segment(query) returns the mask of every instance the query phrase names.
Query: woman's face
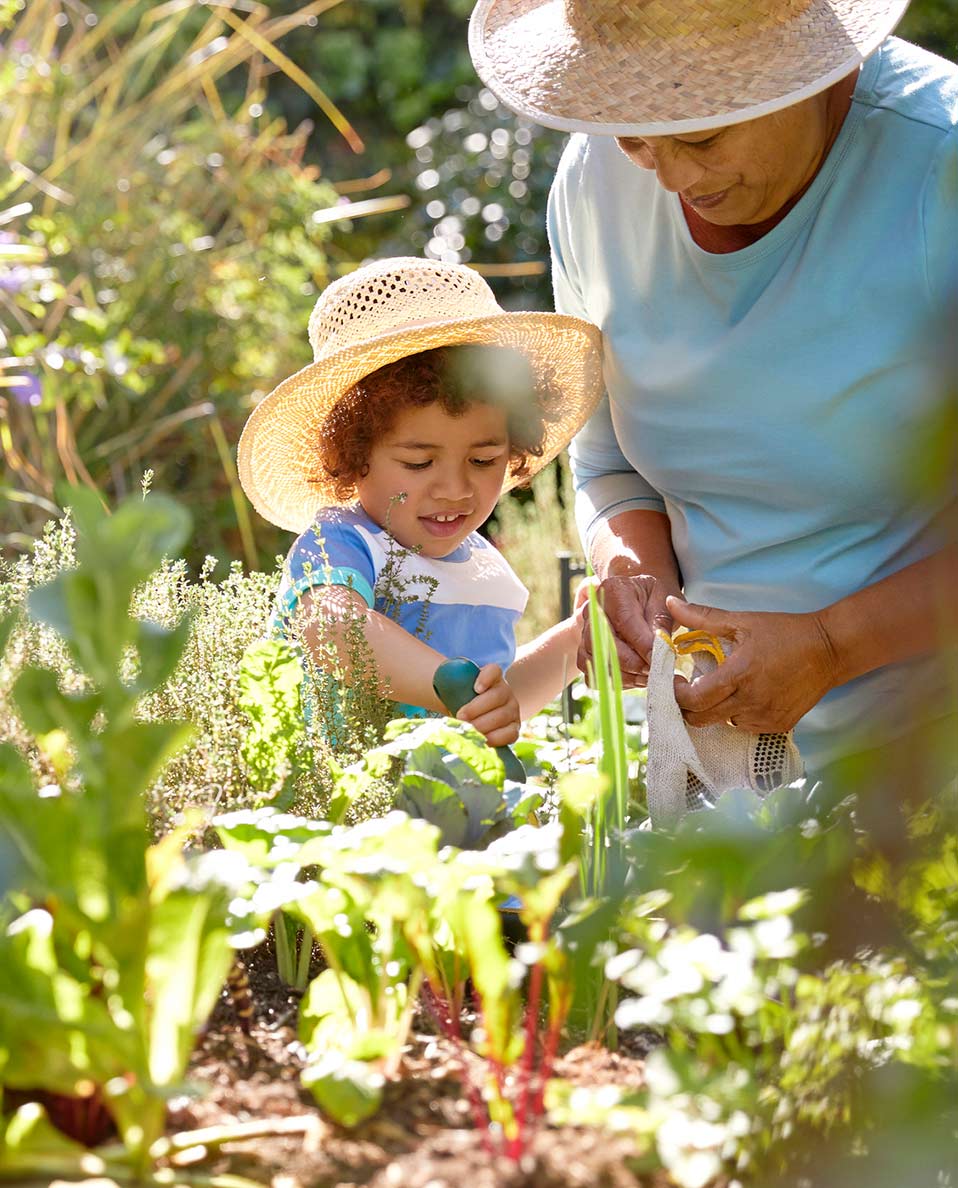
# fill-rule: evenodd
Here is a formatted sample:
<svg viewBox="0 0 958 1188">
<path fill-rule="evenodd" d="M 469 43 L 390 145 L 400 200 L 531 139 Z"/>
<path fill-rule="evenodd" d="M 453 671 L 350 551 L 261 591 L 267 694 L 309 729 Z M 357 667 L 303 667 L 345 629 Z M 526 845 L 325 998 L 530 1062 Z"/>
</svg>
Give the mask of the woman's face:
<svg viewBox="0 0 958 1188">
<path fill-rule="evenodd" d="M 668 191 L 675 192 L 707 222 L 724 226 L 760 223 L 774 216 L 804 189 L 817 173 L 844 115 L 844 108 L 836 119 L 834 88 L 768 116 L 718 129 L 675 136 L 616 138 L 619 148 L 640 168 L 655 170 L 659 183 Z"/>
</svg>

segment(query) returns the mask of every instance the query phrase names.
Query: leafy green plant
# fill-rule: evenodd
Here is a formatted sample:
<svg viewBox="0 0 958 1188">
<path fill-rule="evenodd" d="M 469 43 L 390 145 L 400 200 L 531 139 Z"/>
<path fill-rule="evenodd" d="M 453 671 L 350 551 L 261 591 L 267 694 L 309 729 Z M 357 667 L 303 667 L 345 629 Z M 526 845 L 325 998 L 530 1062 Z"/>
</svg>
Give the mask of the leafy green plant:
<svg viewBox="0 0 958 1188">
<path fill-rule="evenodd" d="M 64 493 L 77 521 L 77 566 L 29 593 L 27 614 L 56 631 L 89 684 L 81 693 L 62 693 L 52 672 L 27 666 L 16 677 L 12 696 L 23 722 L 56 771 L 58 782 L 37 790 L 26 763 L 10 744 L 0 745 L 0 820 L 20 863 L 12 889 L 0 907 L 0 1084 L 7 1088 L 81 1100 L 54 1115 L 75 1119 L 91 1116 L 83 1101 L 96 1100 L 119 1129 L 125 1165 L 145 1176 L 164 1128 L 166 1098 L 180 1088 L 195 1029 L 213 1006 L 233 957 L 226 908 L 246 879 L 246 865 L 223 853 L 181 857 L 185 829 L 150 847 L 142 793 L 172 751 L 188 739 L 189 725 L 137 721 L 135 711 L 139 696 L 162 682 L 177 664 L 188 624 L 166 631 L 127 614 L 133 591 L 167 554 L 183 545 L 190 519 L 178 505 L 161 498 L 128 501 L 110 516 L 90 491 L 77 489 Z M 50 1136 L 33 1107 L 25 1107 L 5 1123 L 0 1172 L 17 1175 L 51 1155 Z M 64 1140 L 54 1152 L 56 1170 L 62 1170 L 68 1153 Z M 83 1165 L 75 1146 L 68 1150 L 77 1170 Z M 14 617 L 7 617 L 4 635 L 16 631 Z"/>
<path fill-rule="evenodd" d="M 476 849 L 528 820 L 543 801 L 538 791 L 506 782 L 502 759 L 473 728 L 453 718 L 421 720 L 395 720 L 386 727 L 385 742 L 356 763 L 335 774 L 335 790 L 330 809 L 333 820 L 341 820 L 350 805 L 383 784 L 392 789 L 395 807 L 437 826 L 443 843 L 466 849 Z"/>
<path fill-rule="evenodd" d="M 305 733 L 301 689 L 304 677 L 302 664 L 294 648 L 284 640 L 263 640 L 251 646 L 244 655 L 241 667 L 239 705 L 249 718 L 252 725 L 243 742 L 243 755 L 254 790 L 281 811 L 289 808 L 294 796 L 295 782 L 302 768 L 301 755 Z"/>
<path fill-rule="evenodd" d="M 427 935 L 428 898 L 421 877 L 437 863 L 438 830 L 398 812 L 353 826 L 335 826 L 266 810 L 229 814 L 214 822 L 223 843 L 273 875 L 258 888 L 251 902 L 253 912 L 280 908 L 305 926 L 310 945 L 315 938 L 327 967 L 307 985 L 300 1012 L 300 1037 L 312 1057 L 303 1079 L 322 1108 L 343 1125 L 354 1125 L 378 1109 L 384 1077 L 393 1076 L 408 1032 L 422 974 L 417 954 L 407 935 Z M 297 877 L 302 870 L 312 876 L 303 882 Z"/>
</svg>

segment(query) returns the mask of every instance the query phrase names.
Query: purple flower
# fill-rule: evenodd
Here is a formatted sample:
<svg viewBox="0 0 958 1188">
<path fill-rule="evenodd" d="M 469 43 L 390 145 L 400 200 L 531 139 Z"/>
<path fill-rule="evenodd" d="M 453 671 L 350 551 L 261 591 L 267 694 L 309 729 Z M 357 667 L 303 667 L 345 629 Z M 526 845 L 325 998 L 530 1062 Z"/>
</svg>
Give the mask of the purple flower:
<svg viewBox="0 0 958 1188">
<path fill-rule="evenodd" d="M 19 403 L 36 407 L 41 403 L 42 393 L 41 381 L 37 375 L 28 372 L 19 376 L 13 376 L 14 385 L 11 389 L 15 398 Z"/>
<path fill-rule="evenodd" d="M 12 293 L 18 293 L 25 285 L 30 277 L 30 271 L 25 265 L 16 265 L 0 274 L 0 290 Z"/>
</svg>

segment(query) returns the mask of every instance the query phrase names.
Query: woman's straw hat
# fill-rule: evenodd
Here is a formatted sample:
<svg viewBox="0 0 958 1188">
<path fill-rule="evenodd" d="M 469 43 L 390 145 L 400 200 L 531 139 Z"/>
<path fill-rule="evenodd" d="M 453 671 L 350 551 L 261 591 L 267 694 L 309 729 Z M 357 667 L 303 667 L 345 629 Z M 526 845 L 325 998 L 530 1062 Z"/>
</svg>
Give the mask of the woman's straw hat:
<svg viewBox="0 0 958 1188">
<path fill-rule="evenodd" d="M 593 411 L 602 393 L 600 330 L 586 321 L 561 314 L 503 311 L 486 282 L 470 267 L 402 256 L 367 265 L 331 284 L 319 298 L 310 318 L 308 331 L 315 361 L 285 380 L 256 407 L 246 423 L 237 451 L 240 482 L 257 511 L 273 523 L 296 532 L 305 531 L 320 508 L 337 502 L 331 481 L 320 465 L 317 448 L 323 422 L 341 396 L 364 376 L 397 359 L 439 347 L 468 343 L 513 347 L 527 357 L 533 370 L 536 392 L 547 413 L 542 457 L 529 457 L 528 475 L 537 472 L 556 456 Z M 520 481 L 507 475 L 504 491 Z"/>
<path fill-rule="evenodd" d="M 849 74 L 884 40 L 904 13 L 909 0 L 478 0 L 470 21 L 469 42 L 474 65 L 483 82 L 511 109 L 551 128 L 618 136 L 665 135 L 705 130 L 756 118 L 808 98 Z"/>
</svg>

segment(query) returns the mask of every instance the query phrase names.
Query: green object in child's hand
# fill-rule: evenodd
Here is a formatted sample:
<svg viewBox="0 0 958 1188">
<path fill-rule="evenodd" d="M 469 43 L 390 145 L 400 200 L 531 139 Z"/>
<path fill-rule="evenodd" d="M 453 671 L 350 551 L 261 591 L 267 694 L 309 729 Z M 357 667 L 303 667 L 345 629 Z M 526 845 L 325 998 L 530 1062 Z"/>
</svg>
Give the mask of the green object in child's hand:
<svg viewBox="0 0 958 1188">
<path fill-rule="evenodd" d="M 433 680 L 434 692 L 453 715 L 476 696 L 474 685 L 480 670 L 474 662 L 464 657 L 456 657 L 444 661 L 436 670 Z M 495 748 L 504 765 L 506 777 L 514 782 L 525 783 L 527 778 L 523 765 L 509 746 L 500 746 Z"/>
</svg>

